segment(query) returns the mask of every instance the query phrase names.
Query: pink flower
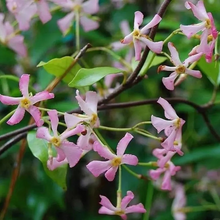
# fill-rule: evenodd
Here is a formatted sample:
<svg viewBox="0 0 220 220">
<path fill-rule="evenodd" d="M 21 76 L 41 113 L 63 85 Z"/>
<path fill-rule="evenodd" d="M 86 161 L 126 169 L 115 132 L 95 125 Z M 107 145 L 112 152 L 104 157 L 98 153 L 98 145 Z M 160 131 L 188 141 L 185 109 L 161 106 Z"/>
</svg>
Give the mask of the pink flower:
<svg viewBox="0 0 220 220">
<path fill-rule="evenodd" d="M 99 23 L 96 21 L 91 19 L 89 15 L 97 13 L 99 11 L 99 7 L 98 0 L 89 0 L 83 3 L 83 0 L 67 0 L 63 1 L 57 0 L 51 0 L 55 3 L 66 9 L 71 12 L 67 14 L 63 19 L 58 20 L 58 25 L 60 29 L 64 35 L 68 32 L 76 15 L 76 13 L 80 13 L 80 22 L 85 32 L 97 29 L 99 27 Z"/>
<path fill-rule="evenodd" d="M 53 170 L 58 166 L 59 166 L 68 161 L 70 167 L 74 167 L 78 162 L 82 154 L 82 149 L 73 143 L 66 140 L 69 137 L 80 133 L 84 130 L 84 126 L 80 125 L 78 125 L 74 128 L 70 130 L 71 129 L 68 129 L 61 134 L 58 134 L 57 128 L 59 119 L 58 118 L 57 111 L 55 110 L 49 110 L 48 113 L 51 122 L 52 132 L 53 130 L 53 135 L 54 136 L 50 135 L 48 128 L 44 127 L 42 127 L 38 128 L 36 136 L 37 138 L 44 139 L 46 140 L 56 148 L 57 154 L 56 158 L 53 158 L 52 155 L 49 155 L 48 165 L 48 169 Z"/>
<path fill-rule="evenodd" d="M 23 42 L 24 41 L 24 37 L 20 35 L 17 35 L 14 31 L 13 26 L 8 22 L 3 23 L 4 18 L 4 14 L 0 13 L 0 41 L 1 43 L 6 45 L 17 53 L 22 56 L 27 56 L 27 51 L 25 46 Z"/>
<path fill-rule="evenodd" d="M 12 116 L 7 122 L 9 125 L 13 125 L 18 123 L 23 119 L 25 112 L 25 110 L 29 112 L 32 116 L 34 119 L 37 126 L 41 126 L 43 124 L 43 120 L 41 119 L 41 115 L 40 111 L 34 104 L 38 102 L 54 98 L 54 94 L 49 92 L 45 91 L 40 92 L 33 96 L 31 95 L 33 94 L 29 94 L 28 88 L 29 82 L 29 75 L 27 74 L 23 74 L 20 79 L 19 84 L 19 88 L 23 96 L 24 97 L 19 97 L 15 98 L 7 96 L 1 95 L 0 96 L 0 100 L 3 104 L 8 105 L 18 105 L 18 106 L 15 112 Z"/>
<path fill-rule="evenodd" d="M 165 168 L 159 168 L 155 170 L 150 170 L 150 173 L 149 173 L 152 179 L 155 180 L 159 179 L 160 176 L 163 172 L 164 174 L 164 176 L 162 182 L 161 189 L 164 190 L 170 190 L 172 189 L 171 180 L 171 176 L 174 176 L 178 170 L 179 171 L 182 168 L 178 166 L 176 166 L 170 161 L 168 161 L 164 167 Z"/>
<path fill-rule="evenodd" d="M 131 200 L 133 200 L 134 196 L 134 195 L 131 191 L 127 191 L 127 195 L 121 200 L 120 204 L 117 205 L 117 207 L 114 207 L 107 197 L 100 195 L 101 199 L 100 205 L 101 203 L 102 207 L 99 210 L 99 214 L 115 215 L 119 215 L 124 220 L 128 219 L 127 218 L 126 214 L 133 213 L 145 213 L 146 211 L 143 205 L 143 204 L 140 203 L 136 205 L 134 205 L 127 207 Z"/>
<path fill-rule="evenodd" d="M 180 184 L 176 184 L 174 189 L 175 195 L 175 196 L 172 206 L 172 210 L 173 216 L 175 220 L 185 220 L 186 218 L 186 214 L 183 212 L 179 211 L 179 209 L 183 208 L 186 204 L 186 198 L 185 193 L 184 186 Z"/>
<path fill-rule="evenodd" d="M 154 27 L 156 25 L 161 21 L 161 17 L 160 16 L 156 14 L 152 20 L 145 26 L 141 29 L 139 29 L 139 26 L 142 24 L 143 20 L 143 15 L 140 11 L 136 11 L 135 14 L 134 24 L 134 28 L 133 32 L 129 34 L 122 40 L 121 39 L 121 43 L 126 44 L 130 44 L 133 42 L 135 50 L 135 58 L 136 60 L 140 60 L 141 56 L 141 50 L 144 45 L 148 47 L 149 47 L 150 50 L 156 53 L 160 53 L 162 51 L 163 43 L 162 41 L 158 42 L 153 42 L 149 37 L 147 34 L 148 34 L 150 28 Z"/>
<path fill-rule="evenodd" d="M 179 76 L 182 74 L 188 74 L 193 76 L 197 78 L 201 78 L 202 76 L 200 71 L 196 70 L 192 70 L 188 68 L 189 65 L 194 62 L 200 59 L 202 55 L 202 53 L 200 53 L 193 55 L 188 58 L 182 63 L 179 58 L 179 55 L 176 49 L 172 43 L 170 41 L 168 44 L 168 47 L 170 51 L 172 60 L 171 61 L 175 66 L 176 67 L 171 67 L 162 65 L 158 67 L 158 72 L 161 71 L 173 71 L 170 75 L 169 77 L 163 77 L 162 81 L 165 87 L 170 90 L 174 90 L 174 82 L 178 76 Z"/>
<path fill-rule="evenodd" d="M 198 1 L 198 2 L 195 6 L 193 3 L 186 1 L 185 6 L 187 9 L 191 9 L 195 17 L 202 21 L 201 23 L 193 25 L 180 25 L 180 28 L 185 35 L 189 38 L 191 37 L 200 31 L 206 31 L 210 34 L 212 34 L 214 38 L 217 38 L 218 33 L 214 24 L 214 20 L 211 13 L 207 13 L 205 8 L 204 5 L 203 1 Z"/>
<path fill-rule="evenodd" d="M 163 129 L 167 138 L 161 145 L 167 150 L 165 151 L 173 151 L 178 153 L 182 156 L 181 145 L 181 137 L 182 127 L 185 122 L 184 120 L 178 117 L 175 111 L 169 103 L 164 99 L 160 97 L 157 102 L 163 107 L 165 113 L 165 117 L 170 120 L 166 120 L 153 116 L 152 114 L 151 119 L 152 124 L 157 130 L 159 134 Z"/>
<path fill-rule="evenodd" d="M 103 146 L 97 141 L 94 144 L 94 151 L 98 152 L 98 154 L 106 159 L 109 159 L 106 161 L 93 161 L 88 164 L 87 167 L 92 174 L 96 177 L 98 177 L 102 172 L 103 174 L 106 170 L 105 176 L 108 180 L 109 181 L 113 181 L 114 179 L 119 166 L 122 164 L 137 165 L 138 161 L 137 157 L 133 155 L 125 154 L 124 153 L 127 147 L 127 146 L 133 137 L 131 134 L 127 133 L 126 134 L 119 142 L 117 146 L 117 155 L 113 154 L 108 148 Z"/>
<path fill-rule="evenodd" d="M 30 26 L 30 22 L 32 17 L 37 13 L 38 13 L 41 20 L 44 23 L 48 22 L 51 18 L 51 16 L 50 11 L 48 5 L 45 0 L 29 1 L 31 0 L 7 0 L 7 5 L 8 9 L 15 17 L 18 22 L 20 31 L 21 30 L 28 30 Z"/>
</svg>

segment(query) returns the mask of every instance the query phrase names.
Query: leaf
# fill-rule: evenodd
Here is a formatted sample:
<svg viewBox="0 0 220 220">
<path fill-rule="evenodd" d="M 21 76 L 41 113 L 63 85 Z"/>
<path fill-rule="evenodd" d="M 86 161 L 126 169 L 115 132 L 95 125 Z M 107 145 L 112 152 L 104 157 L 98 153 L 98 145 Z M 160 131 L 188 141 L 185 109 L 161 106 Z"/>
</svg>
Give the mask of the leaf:
<svg viewBox="0 0 220 220">
<path fill-rule="evenodd" d="M 100 80 L 104 77 L 110 74 L 114 74 L 122 72 L 122 70 L 116 68 L 110 67 L 99 67 L 90 69 L 82 68 L 78 71 L 76 75 L 73 79 L 69 84 L 70 87 L 82 87 L 89 86 L 95 83 Z"/>
<path fill-rule="evenodd" d="M 220 68 L 219 63 L 218 61 L 209 63 L 208 64 L 203 56 L 198 63 L 199 68 L 201 69 L 203 73 L 207 75 L 208 79 L 210 80 L 212 84 L 217 85 L 215 86 L 219 85 L 220 81 Z"/>
<path fill-rule="evenodd" d="M 67 164 L 65 164 L 59 167 L 52 171 L 51 171 L 47 168 L 48 152 L 48 145 L 46 141 L 41 139 L 36 138 L 36 132 L 34 131 L 32 131 L 28 133 L 27 137 L 28 145 L 31 151 L 35 157 L 39 159 L 42 163 L 45 171 L 48 176 L 55 182 L 65 190 L 66 190 L 66 180 L 67 168 Z"/>
<path fill-rule="evenodd" d="M 139 74 L 142 75 L 146 74 L 147 70 L 154 66 L 156 66 L 162 63 L 166 60 L 167 60 L 167 57 L 162 56 L 158 56 L 153 53 L 150 51 L 146 60 Z M 134 57 L 132 60 L 132 69 L 134 70 L 137 66 L 139 62 L 134 60 L 136 59 Z M 154 55 L 155 56 L 152 62 L 151 61 Z M 150 61 L 151 63 L 149 66 Z"/>
<path fill-rule="evenodd" d="M 61 58 L 56 58 L 51 60 L 47 62 L 45 62 L 41 61 L 37 66 L 38 67 L 43 67 L 49 73 L 56 76 L 57 77 L 61 76 L 69 67 L 73 61 L 74 59 L 70 56 L 66 56 Z M 79 64 L 77 62 L 71 69 L 66 76 L 65 76 L 63 80 L 65 83 L 69 83 L 75 76 L 78 70 L 81 68 Z"/>
</svg>

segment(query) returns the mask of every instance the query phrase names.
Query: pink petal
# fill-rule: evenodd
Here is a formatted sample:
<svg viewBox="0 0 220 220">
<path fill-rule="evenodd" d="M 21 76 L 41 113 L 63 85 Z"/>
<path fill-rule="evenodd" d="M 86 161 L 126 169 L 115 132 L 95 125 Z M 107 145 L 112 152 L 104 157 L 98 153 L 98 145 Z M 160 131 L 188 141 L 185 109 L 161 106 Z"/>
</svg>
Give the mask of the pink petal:
<svg viewBox="0 0 220 220">
<path fill-rule="evenodd" d="M 136 11 L 135 13 L 134 22 L 134 29 L 139 30 L 139 26 L 141 25 L 143 21 L 143 17 L 144 17 L 142 13 L 140 11 Z"/>
<path fill-rule="evenodd" d="M 49 143 L 52 138 L 53 138 L 50 134 L 48 128 L 44 127 L 41 127 L 37 129 L 36 137 L 38 138 L 47 140 Z"/>
<path fill-rule="evenodd" d="M 166 163 L 171 160 L 172 157 L 174 156 L 176 152 L 173 152 L 169 151 L 164 157 L 160 158 L 158 162 L 157 163 L 160 168 L 165 168 Z"/>
<path fill-rule="evenodd" d="M 32 104 L 34 104 L 40 101 L 42 101 L 54 98 L 54 94 L 52 93 L 50 93 L 46 91 L 41 91 L 43 92 L 40 92 L 31 97 L 30 98 Z"/>
<path fill-rule="evenodd" d="M 201 22 L 203 23 L 200 23 L 192 25 L 180 25 L 180 28 L 184 35 L 185 35 L 189 38 L 190 38 L 194 35 L 200 31 L 201 31 L 205 28 L 206 22 Z"/>
<path fill-rule="evenodd" d="M 146 213 L 146 209 L 144 208 L 143 204 L 139 203 L 140 204 L 129 206 L 129 207 L 125 209 L 126 214 L 131 213 Z"/>
<path fill-rule="evenodd" d="M 96 141 L 93 146 L 94 151 L 95 151 L 102 157 L 106 159 L 109 159 L 110 160 L 116 157 L 116 155 L 111 152 L 108 148 L 103 146 L 97 141 Z"/>
<path fill-rule="evenodd" d="M 112 204 L 107 197 L 100 195 L 101 200 L 99 204 L 100 204 L 104 207 L 110 210 L 115 211 L 116 211 L 116 209 Z"/>
<path fill-rule="evenodd" d="M 121 43 L 124 44 L 130 44 L 133 40 L 133 32 L 131 33 L 124 37 L 125 38 L 121 40 Z"/>
<path fill-rule="evenodd" d="M 141 29 L 141 34 L 146 34 L 150 28 L 151 28 L 157 25 L 162 19 L 157 13 L 150 22 L 145 26 Z"/>
<path fill-rule="evenodd" d="M 89 151 L 93 149 L 93 143 L 94 143 L 96 139 L 95 140 L 92 134 L 91 135 L 91 130 L 87 129 L 86 131 L 87 131 L 86 135 L 81 134 L 77 141 L 77 145 L 84 150 Z M 91 141 L 92 139 L 92 143 L 90 143 Z"/>
<path fill-rule="evenodd" d="M 18 106 L 16 110 L 9 120 L 8 119 L 7 124 L 11 125 L 18 124 L 23 118 L 25 113 L 25 109 L 19 106 Z"/>
<path fill-rule="evenodd" d="M 163 179 L 163 180 L 161 188 L 163 190 L 169 190 L 170 191 L 172 189 L 171 184 L 171 177 L 169 171 L 166 171 L 164 176 Z"/>
<path fill-rule="evenodd" d="M 74 129 L 68 130 L 68 129 L 61 134 L 60 136 L 61 140 L 64 140 L 69 137 L 74 135 L 79 134 L 86 129 L 84 127 L 83 125 L 77 125 Z"/>
<path fill-rule="evenodd" d="M 58 136 L 57 130 L 59 119 L 58 120 L 58 115 L 56 110 L 51 110 L 47 112 L 49 113 L 48 114 L 50 119 L 52 129 L 54 136 Z"/>
<path fill-rule="evenodd" d="M 96 21 L 89 18 L 85 16 L 81 16 L 80 19 L 80 23 L 82 26 L 85 32 L 91 31 L 97 29 L 99 27 L 99 23 Z"/>
<path fill-rule="evenodd" d="M 65 122 L 68 128 L 73 128 L 79 123 L 83 121 L 83 119 L 77 116 L 77 115 L 65 113 L 64 116 Z"/>
<path fill-rule="evenodd" d="M 138 158 L 134 155 L 127 154 L 123 155 L 122 159 L 122 163 L 125 164 L 134 165 L 135 167 L 138 163 Z"/>
<path fill-rule="evenodd" d="M 52 17 L 50 13 L 50 9 L 49 9 L 48 5 L 45 0 L 39 0 L 41 1 L 36 1 L 37 6 L 38 10 L 38 12 L 40 19 L 42 22 L 43 23 L 45 24 L 46 23 L 50 20 L 51 20 Z"/>
<path fill-rule="evenodd" d="M 110 161 L 93 161 L 91 162 L 87 165 L 86 166 L 89 171 L 96 177 L 97 177 L 102 173 L 103 173 L 111 167 L 111 165 Z"/>
<path fill-rule="evenodd" d="M 64 152 L 61 148 L 62 147 L 56 147 L 57 154 L 56 159 L 59 163 L 60 162 L 63 161 L 66 157 L 65 153 Z"/>
<path fill-rule="evenodd" d="M 179 75 L 175 72 L 172 73 L 168 76 L 170 77 L 164 77 L 163 76 L 162 81 L 165 87 L 169 90 L 174 90 L 174 82 L 175 80 L 178 76 Z"/>
<path fill-rule="evenodd" d="M 82 149 L 81 149 L 73 143 L 67 141 L 63 141 L 61 145 L 61 147 L 65 154 L 68 161 L 70 167 L 74 167 L 78 162 L 80 160 L 82 153 Z"/>
<path fill-rule="evenodd" d="M 213 17 L 211 13 L 208 13 L 208 16 L 211 22 L 211 32 L 214 38 L 215 39 L 216 39 L 218 35 L 218 31 L 217 31 L 215 26 Z"/>
<path fill-rule="evenodd" d="M 171 55 L 172 61 L 175 66 L 178 66 L 182 64 L 181 60 L 180 62 L 179 54 L 174 45 L 172 44 L 174 43 L 169 42 L 168 45 L 169 50 Z"/>
<path fill-rule="evenodd" d="M 4 18 L 4 14 L 2 13 L 0 13 L 0 39 L 4 41 L 6 39 L 7 35 L 7 31 L 5 25 L 3 23 Z"/>
<path fill-rule="evenodd" d="M 83 13 L 84 12 L 87 14 L 94 14 L 98 12 L 99 10 L 99 6 L 98 1 L 100 0 L 88 0 L 88 1 L 82 4 Z"/>
<path fill-rule="evenodd" d="M 31 115 L 34 119 L 36 124 L 38 127 L 43 125 L 44 122 L 41 118 L 41 113 L 39 109 L 35 106 L 30 106 L 27 110 Z"/>
<path fill-rule="evenodd" d="M 197 70 L 195 70 L 187 69 L 185 73 L 186 73 L 193 76 L 197 78 L 201 78 L 202 76 L 201 72 Z"/>
<path fill-rule="evenodd" d="M 72 12 L 68 14 L 63 18 L 58 20 L 58 22 L 57 22 L 59 27 L 63 34 L 64 35 L 67 33 L 71 26 L 74 18 L 74 12 Z"/>
<path fill-rule="evenodd" d="M 132 199 L 133 201 L 134 195 L 131 191 L 127 191 L 127 195 L 122 199 L 121 204 L 121 209 L 124 210 L 130 202 Z"/>
<path fill-rule="evenodd" d="M 24 97 L 28 97 L 29 99 L 28 85 L 29 87 L 29 79 L 30 75 L 28 74 L 23 74 L 20 79 L 19 84 L 19 88 L 21 92 Z"/>
<path fill-rule="evenodd" d="M 156 128 L 158 133 L 160 133 L 160 132 L 168 127 L 172 126 L 173 124 L 173 122 L 172 121 L 168 121 L 152 115 L 151 118 L 152 125 Z"/>
<path fill-rule="evenodd" d="M 86 93 L 86 97 L 85 101 L 89 107 L 92 111 L 93 113 L 97 113 L 98 98 L 99 100 L 97 93 L 95 92 L 89 91 Z"/>
<path fill-rule="evenodd" d="M 24 57 L 28 56 L 27 55 L 27 50 L 23 42 L 24 41 L 24 37 L 20 35 L 16 35 L 18 36 L 15 36 L 8 41 L 8 46 L 18 54 Z"/>
<path fill-rule="evenodd" d="M 103 206 L 99 209 L 98 213 L 101 214 L 114 215 L 115 215 L 115 211 L 110 210 L 107 208 Z"/>
<path fill-rule="evenodd" d="M 179 118 L 176 113 L 175 111 L 168 101 L 160 97 L 157 102 L 158 103 L 163 107 L 164 111 L 165 117 L 169 119 L 175 119 Z"/>
<path fill-rule="evenodd" d="M 193 55 L 188 57 L 188 58 L 182 63 L 188 67 L 190 64 L 194 63 L 194 62 L 199 60 L 203 54 L 204 53 L 200 53 Z"/>
<path fill-rule="evenodd" d="M 156 53 L 161 53 L 163 45 L 163 41 L 158 42 L 154 42 L 146 38 L 142 37 L 140 37 L 139 40 L 143 42 L 146 46 L 148 46 L 150 50 Z"/>
<path fill-rule="evenodd" d="M 152 154 L 159 159 L 163 157 L 163 155 L 167 153 L 167 150 L 165 149 L 161 149 L 157 148 L 153 150 Z"/>
<path fill-rule="evenodd" d="M 115 177 L 116 173 L 118 169 L 118 166 L 114 166 L 116 167 L 111 167 L 105 174 L 106 179 L 109 181 L 113 181 Z"/>
<path fill-rule="evenodd" d="M 138 41 L 140 40 L 134 39 L 134 43 L 135 55 L 135 60 L 138 61 L 141 59 L 141 48 L 142 50 L 141 43 Z"/>
<path fill-rule="evenodd" d="M 207 18 L 208 20 L 208 16 L 206 10 L 204 6 L 203 1 L 198 1 L 197 5 L 196 6 L 192 3 L 187 1 L 185 4 L 186 8 L 188 9 L 192 8 L 191 9 L 195 17 L 202 21 L 206 20 Z"/>
<path fill-rule="evenodd" d="M 160 176 L 165 170 L 164 168 L 159 168 L 155 170 L 150 170 L 149 175 L 150 173 L 150 177 L 154 180 L 157 180 Z"/>
<path fill-rule="evenodd" d="M 126 133 L 124 137 L 120 140 L 117 146 L 117 156 L 122 156 L 124 153 L 128 145 L 133 138 L 133 137 L 130 133 Z"/>
<path fill-rule="evenodd" d="M 127 35 L 131 32 L 129 24 L 127 20 L 123 20 L 120 24 L 121 32 L 122 30 L 123 35 Z"/>
<path fill-rule="evenodd" d="M 67 159 L 64 160 L 60 162 L 57 161 L 56 158 L 52 158 L 52 162 L 50 159 L 47 161 L 47 165 L 48 169 L 52 171 L 58 167 L 62 166 L 63 164 L 67 164 L 68 163 Z"/>
<path fill-rule="evenodd" d="M 8 105 L 19 105 L 19 104 L 22 99 L 23 98 L 17 98 L 6 96 L 0 94 L 0 100 L 3 104 Z"/>
</svg>

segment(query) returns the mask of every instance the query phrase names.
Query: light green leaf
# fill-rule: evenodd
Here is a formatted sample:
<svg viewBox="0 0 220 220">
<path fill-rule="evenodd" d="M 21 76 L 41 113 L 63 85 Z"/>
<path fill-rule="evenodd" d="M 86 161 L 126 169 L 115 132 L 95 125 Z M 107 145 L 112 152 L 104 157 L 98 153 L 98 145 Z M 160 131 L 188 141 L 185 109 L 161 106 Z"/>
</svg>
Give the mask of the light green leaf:
<svg viewBox="0 0 220 220">
<path fill-rule="evenodd" d="M 70 87 L 77 87 L 75 88 L 89 86 L 95 83 L 100 80 L 104 77 L 110 74 L 114 74 L 122 72 L 122 70 L 116 68 L 110 67 L 99 67 L 95 68 L 89 69 L 84 68 L 80 69 L 77 73 L 75 77 L 73 79 L 69 84 Z"/>
<path fill-rule="evenodd" d="M 69 56 L 67 56 L 60 58 L 56 58 L 51 60 L 47 62 L 45 62 L 41 61 L 37 66 L 38 67 L 42 67 L 49 73 L 57 77 L 61 76 L 69 67 L 73 61 L 74 60 L 73 58 Z M 78 70 L 81 68 L 79 64 L 77 63 L 76 63 L 64 78 L 63 81 L 67 83 L 69 83 L 75 76 Z"/>
<path fill-rule="evenodd" d="M 146 74 L 147 70 L 154 66 L 156 66 L 162 63 L 166 60 L 167 60 L 167 57 L 163 56 L 158 56 L 153 53 L 150 51 L 146 60 L 139 74 L 139 75 L 143 75 Z M 134 59 L 136 58 L 132 59 L 132 69 L 134 70 L 137 66 L 139 62 Z M 151 63 L 152 58 L 153 60 Z M 156 57 L 153 57 L 154 56 Z"/>
<path fill-rule="evenodd" d="M 39 159 L 42 163 L 45 171 L 48 176 L 55 182 L 65 190 L 66 190 L 66 180 L 67 168 L 67 164 L 65 164 L 59 167 L 52 171 L 51 171 L 47 168 L 48 152 L 48 145 L 46 141 L 41 139 L 36 138 L 36 132 L 34 131 L 32 131 L 28 133 L 27 137 L 28 145 L 31 151 L 35 157 Z"/>
<path fill-rule="evenodd" d="M 208 64 L 203 56 L 199 61 L 198 64 L 199 67 L 203 73 L 207 75 L 208 79 L 210 80 L 212 84 L 217 85 L 219 85 L 220 81 L 220 66 L 218 61 L 209 63 Z"/>
</svg>

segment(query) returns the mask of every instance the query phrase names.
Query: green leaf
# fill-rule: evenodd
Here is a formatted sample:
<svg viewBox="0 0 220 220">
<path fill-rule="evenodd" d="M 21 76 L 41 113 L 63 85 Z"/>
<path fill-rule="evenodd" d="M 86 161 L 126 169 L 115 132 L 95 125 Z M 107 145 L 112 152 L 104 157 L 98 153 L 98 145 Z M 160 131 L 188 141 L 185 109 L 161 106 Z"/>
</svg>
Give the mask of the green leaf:
<svg viewBox="0 0 220 220">
<path fill-rule="evenodd" d="M 65 164 L 59 167 L 52 171 L 51 171 L 47 168 L 48 152 L 48 145 L 46 141 L 41 139 L 36 138 L 36 132 L 34 131 L 32 131 L 28 133 L 27 137 L 28 145 L 31 151 L 35 157 L 39 159 L 42 163 L 45 171 L 48 176 L 55 182 L 65 190 L 66 190 L 66 180 L 67 168 L 67 164 Z"/>
<path fill-rule="evenodd" d="M 122 72 L 122 70 L 116 68 L 110 67 L 99 67 L 95 68 L 89 69 L 84 68 L 80 69 L 77 73 L 75 77 L 73 79 L 69 84 L 70 87 L 77 87 L 75 88 L 89 86 L 95 83 L 100 80 L 104 77 L 110 74 L 113 74 Z"/>
<path fill-rule="evenodd" d="M 167 57 L 163 56 L 158 56 L 153 53 L 150 51 L 146 60 L 139 74 L 142 75 L 146 74 L 147 70 L 154 66 L 156 66 L 162 63 L 166 60 L 167 60 Z M 134 57 L 132 60 L 132 69 L 134 70 L 137 66 L 139 62 L 134 60 L 136 59 Z M 151 63 L 152 58 L 153 60 Z M 155 56 L 154 58 L 152 57 Z"/>
<path fill-rule="evenodd" d="M 219 85 L 220 81 L 220 68 L 219 63 L 218 61 L 209 63 L 208 64 L 203 56 L 198 63 L 199 68 L 201 69 L 203 73 L 207 75 L 208 79 L 210 80 L 212 84 L 217 85 L 215 86 Z"/>
<path fill-rule="evenodd" d="M 49 73 L 56 76 L 56 77 L 60 77 L 69 67 L 73 61 L 74 59 L 70 56 L 66 56 L 61 58 L 56 58 L 51 60 L 47 62 L 45 62 L 41 61 L 37 66 L 38 67 L 43 67 Z M 81 68 L 79 64 L 77 62 L 71 69 L 68 73 L 64 78 L 63 80 L 65 83 L 69 83 L 75 76 L 78 70 Z"/>
</svg>

